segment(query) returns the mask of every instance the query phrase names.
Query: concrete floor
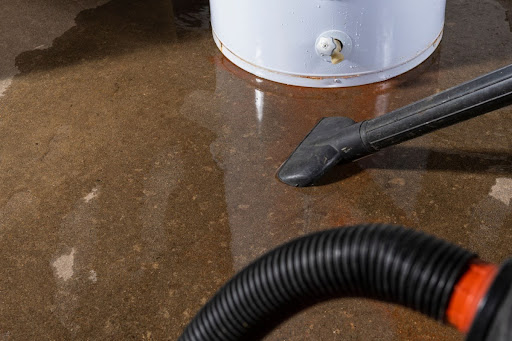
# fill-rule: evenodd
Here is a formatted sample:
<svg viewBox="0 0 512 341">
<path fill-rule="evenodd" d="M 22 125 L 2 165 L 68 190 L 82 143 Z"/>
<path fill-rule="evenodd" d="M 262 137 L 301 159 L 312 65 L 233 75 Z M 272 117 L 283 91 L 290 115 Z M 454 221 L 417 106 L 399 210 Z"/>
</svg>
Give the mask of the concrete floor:
<svg viewBox="0 0 512 341">
<path fill-rule="evenodd" d="M 261 81 L 233 66 L 215 47 L 209 30 L 207 1 L 119 0 L 3 0 L 0 5 L 0 300 L 0 340 L 174 340 L 204 302 L 238 269 L 270 248 L 300 235 L 334 226 L 375 221 L 405 225 L 429 232 L 475 251 L 488 261 L 501 262 L 512 254 L 512 108 L 507 108 L 412 141 L 331 172 L 321 187 L 292 189 L 275 180 L 275 171 L 321 116 L 346 115 L 358 120 L 374 117 L 512 62 L 512 0 L 449 1 L 444 41 L 433 57 L 413 71 L 385 83 L 340 90 L 302 89 Z M 347 299 L 318 305 L 293 318 L 267 337 L 271 340 L 462 340 L 459 332 L 403 308 L 357 299 Z"/>
</svg>

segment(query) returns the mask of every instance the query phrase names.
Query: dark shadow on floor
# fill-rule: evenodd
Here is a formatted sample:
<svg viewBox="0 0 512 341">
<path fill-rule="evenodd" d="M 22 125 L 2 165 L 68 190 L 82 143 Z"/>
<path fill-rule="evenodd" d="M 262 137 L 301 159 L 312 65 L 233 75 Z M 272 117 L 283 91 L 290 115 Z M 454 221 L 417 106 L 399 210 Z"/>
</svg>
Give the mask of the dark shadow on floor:
<svg viewBox="0 0 512 341">
<path fill-rule="evenodd" d="M 156 44 L 174 44 L 177 40 L 177 21 L 181 22 L 181 31 L 185 27 L 194 27 L 202 25 L 201 18 L 192 14 L 200 11 L 204 12 L 205 0 L 191 1 L 177 0 L 173 1 L 167 0 L 114 0 L 102 6 L 80 12 L 76 18 L 76 25 L 54 41 L 49 49 L 28 51 L 20 54 L 16 59 L 16 65 L 22 73 L 47 70 L 65 66 L 89 60 L 104 58 L 110 56 L 129 53 Z"/>
<path fill-rule="evenodd" d="M 396 146 L 379 152 L 361 160 L 348 164 L 336 166 L 325 175 L 317 184 L 319 186 L 327 185 L 344 180 L 361 172 L 365 169 L 385 169 L 419 171 L 417 170 L 450 172 L 476 174 L 481 173 L 509 176 L 512 175 L 512 152 L 472 151 L 462 151 L 443 149 L 432 149 L 417 147 Z M 414 162 L 416 155 L 423 155 L 428 153 L 428 160 L 427 164 Z"/>
</svg>

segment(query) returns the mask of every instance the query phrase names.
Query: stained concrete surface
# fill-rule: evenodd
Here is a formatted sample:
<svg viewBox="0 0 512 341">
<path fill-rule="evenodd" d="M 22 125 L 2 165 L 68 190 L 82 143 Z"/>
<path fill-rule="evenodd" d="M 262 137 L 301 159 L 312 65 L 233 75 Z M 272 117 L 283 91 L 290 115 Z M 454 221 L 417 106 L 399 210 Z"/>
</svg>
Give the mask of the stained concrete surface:
<svg viewBox="0 0 512 341">
<path fill-rule="evenodd" d="M 296 88 L 261 80 L 236 68 L 216 50 L 210 34 L 207 1 L 119 0 L 106 1 L 4 0 L 0 6 L 0 340 L 175 340 L 197 310 L 231 275 L 265 251 L 292 238 L 329 227 L 364 222 L 386 222 L 420 229 L 474 250 L 487 260 L 499 263 L 511 255 L 512 229 L 512 109 L 507 108 L 389 149 L 351 165 L 335 168 L 318 188 L 292 189 L 275 180 L 276 169 L 321 116 L 345 115 L 360 120 L 374 117 L 512 62 L 511 0 L 488 0 L 483 2 L 449 1 L 444 39 L 438 51 L 418 69 L 384 83 L 348 89 L 326 90 Z M 272 340 L 462 340 L 462 336 L 454 330 L 403 308 L 360 299 L 345 299 L 321 304 L 294 317 L 266 338 Z"/>
</svg>

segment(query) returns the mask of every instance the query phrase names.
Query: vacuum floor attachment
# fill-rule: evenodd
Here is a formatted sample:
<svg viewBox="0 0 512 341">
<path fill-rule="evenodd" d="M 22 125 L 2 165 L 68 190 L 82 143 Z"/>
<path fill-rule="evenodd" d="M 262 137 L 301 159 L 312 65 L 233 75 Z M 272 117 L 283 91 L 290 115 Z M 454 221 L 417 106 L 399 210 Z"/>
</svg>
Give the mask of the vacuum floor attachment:
<svg viewBox="0 0 512 341">
<path fill-rule="evenodd" d="M 350 162 L 376 152 L 380 149 L 400 143 L 431 132 L 496 110 L 512 103 L 512 65 L 503 68 L 384 115 L 370 120 L 357 123 L 347 117 L 330 117 L 322 119 L 301 143 L 281 167 L 278 173 L 278 178 L 283 182 L 292 186 L 302 187 L 312 185 L 331 168 L 336 165 Z"/>
</svg>

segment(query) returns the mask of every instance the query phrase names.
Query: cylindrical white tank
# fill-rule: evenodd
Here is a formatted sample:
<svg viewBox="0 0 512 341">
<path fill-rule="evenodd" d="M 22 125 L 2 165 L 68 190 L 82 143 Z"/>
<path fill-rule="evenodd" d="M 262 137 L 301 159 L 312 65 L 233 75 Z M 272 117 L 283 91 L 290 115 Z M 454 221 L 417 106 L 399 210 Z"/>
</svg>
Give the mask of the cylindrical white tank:
<svg viewBox="0 0 512 341">
<path fill-rule="evenodd" d="M 446 0 L 210 0 L 212 24 L 214 39 L 222 53 L 235 64 L 245 70 L 262 78 L 286 84 L 310 87 L 346 87 L 372 83 L 392 78 L 417 66 L 431 55 L 441 40 L 444 23 Z"/>
</svg>

